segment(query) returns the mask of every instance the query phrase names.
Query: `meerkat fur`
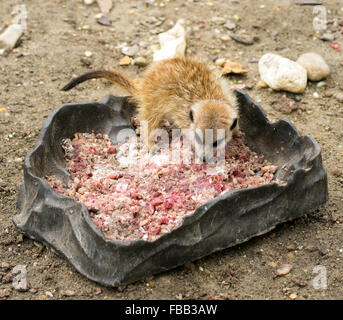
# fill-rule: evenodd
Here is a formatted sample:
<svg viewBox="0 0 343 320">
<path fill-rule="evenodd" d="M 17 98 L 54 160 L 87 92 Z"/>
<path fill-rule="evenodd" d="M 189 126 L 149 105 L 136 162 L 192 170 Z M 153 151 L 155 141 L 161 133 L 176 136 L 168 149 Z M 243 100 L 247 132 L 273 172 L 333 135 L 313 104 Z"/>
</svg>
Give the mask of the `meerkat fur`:
<svg viewBox="0 0 343 320">
<path fill-rule="evenodd" d="M 218 129 L 225 129 L 225 142 L 230 140 L 238 128 L 237 123 L 238 115 L 236 98 L 225 80 L 203 63 L 193 58 L 180 57 L 159 61 L 151 64 L 147 69 L 141 79 L 133 80 L 114 70 L 101 70 L 89 72 L 74 79 L 61 90 L 69 90 L 81 82 L 94 78 L 104 78 L 122 87 L 131 95 L 130 100 L 137 105 L 137 116 L 139 121 L 147 121 L 147 134 L 144 138 L 149 150 L 155 145 L 152 135 L 155 129 L 161 128 L 164 119 L 168 120 L 173 126 L 182 130 L 188 129 L 199 130 L 204 135 L 206 129 L 213 129 L 214 146 L 217 146 L 216 133 Z M 205 144 L 205 155 L 207 149 Z"/>
</svg>

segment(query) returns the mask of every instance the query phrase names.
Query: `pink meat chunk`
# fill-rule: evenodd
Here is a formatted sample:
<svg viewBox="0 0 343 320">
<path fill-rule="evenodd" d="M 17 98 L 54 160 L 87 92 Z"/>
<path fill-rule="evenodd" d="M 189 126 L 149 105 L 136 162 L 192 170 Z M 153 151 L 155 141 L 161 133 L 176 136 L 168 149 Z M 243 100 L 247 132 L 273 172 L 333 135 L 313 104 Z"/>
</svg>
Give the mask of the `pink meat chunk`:
<svg viewBox="0 0 343 320">
<path fill-rule="evenodd" d="M 197 207 L 228 191 L 258 186 L 271 182 L 274 178 L 277 167 L 264 159 L 264 155 L 258 155 L 250 150 L 244 142 L 244 135 L 240 133 L 226 145 L 225 164 L 220 172 L 209 173 L 210 164 L 180 161 L 176 162 L 171 160 L 169 148 L 162 149 L 154 155 L 148 153 L 143 143 L 134 138 L 115 146 L 106 134 L 82 133 L 76 133 L 74 139 L 64 139 L 63 146 L 65 153 L 66 167 L 71 177 L 66 187 L 54 176 L 48 176 L 44 178 L 56 192 L 73 198 L 86 206 L 96 227 L 103 233 L 106 238 L 112 240 L 131 241 L 137 239 L 153 241 L 181 225 L 184 217 L 193 213 Z"/>
</svg>

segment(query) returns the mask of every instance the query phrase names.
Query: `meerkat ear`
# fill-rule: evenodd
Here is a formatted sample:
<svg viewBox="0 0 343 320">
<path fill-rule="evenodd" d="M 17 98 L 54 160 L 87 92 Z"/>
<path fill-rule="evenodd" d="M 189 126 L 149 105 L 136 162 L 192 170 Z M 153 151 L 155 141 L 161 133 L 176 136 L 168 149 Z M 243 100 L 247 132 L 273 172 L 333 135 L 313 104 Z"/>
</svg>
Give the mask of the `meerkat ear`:
<svg viewBox="0 0 343 320">
<path fill-rule="evenodd" d="M 193 122 L 194 120 L 193 114 L 193 110 L 190 110 L 189 116 L 191 121 Z"/>
</svg>

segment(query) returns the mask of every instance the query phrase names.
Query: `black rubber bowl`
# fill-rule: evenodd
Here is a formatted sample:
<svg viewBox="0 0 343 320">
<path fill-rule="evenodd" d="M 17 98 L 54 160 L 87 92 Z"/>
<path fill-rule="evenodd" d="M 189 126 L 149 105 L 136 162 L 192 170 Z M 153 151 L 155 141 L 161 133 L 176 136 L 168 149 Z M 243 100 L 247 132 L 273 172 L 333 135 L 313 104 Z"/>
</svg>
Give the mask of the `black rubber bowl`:
<svg viewBox="0 0 343 320">
<path fill-rule="evenodd" d="M 313 138 L 300 135 L 294 126 L 286 120 L 270 123 L 261 107 L 257 104 L 242 90 L 236 90 L 239 103 L 240 115 L 239 125 L 250 148 L 259 153 L 279 167 L 275 178 L 282 180 L 281 184 L 274 182 L 257 187 L 227 192 L 196 209 L 193 215 L 186 216 L 181 226 L 151 242 L 140 240 L 129 242 L 106 240 L 104 236 L 93 223 L 86 207 L 73 199 L 57 193 L 43 180 L 45 175 L 55 175 L 66 184 L 69 177 L 65 168 L 64 155 L 60 142 L 65 138 L 72 138 L 75 132 L 98 132 L 108 134 L 115 143 L 119 129 L 131 128 L 130 117 L 135 113 L 135 107 L 129 104 L 125 98 L 108 96 L 101 102 L 66 104 L 55 110 L 46 120 L 33 149 L 26 157 L 24 165 L 24 182 L 20 187 L 18 206 L 22 212 L 13 218 L 14 224 L 29 237 L 45 244 L 67 259 L 79 272 L 90 279 L 107 286 L 116 286 L 132 282 L 149 275 L 161 272 L 200 258 L 222 249 L 244 242 L 253 237 L 268 232 L 278 224 L 301 216 L 325 203 L 328 198 L 327 175 L 322 163 L 320 147 Z"/>
</svg>

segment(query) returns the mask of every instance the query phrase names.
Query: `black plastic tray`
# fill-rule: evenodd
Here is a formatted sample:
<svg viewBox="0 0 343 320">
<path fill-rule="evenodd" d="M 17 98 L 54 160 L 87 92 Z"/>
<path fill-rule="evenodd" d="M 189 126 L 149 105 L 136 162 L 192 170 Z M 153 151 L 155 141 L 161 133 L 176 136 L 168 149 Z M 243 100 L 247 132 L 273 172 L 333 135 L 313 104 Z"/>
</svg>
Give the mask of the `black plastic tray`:
<svg viewBox="0 0 343 320">
<path fill-rule="evenodd" d="M 29 237 L 45 244 L 67 259 L 82 275 L 103 285 L 114 286 L 130 283 L 151 274 L 155 274 L 203 257 L 217 251 L 243 242 L 255 236 L 266 233 L 279 224 L 301 216 L 317 208 L 328 200 L 327 174 L 322 164 L 320 147 L 313 138 L 300 135 L 296 129 L 289 121 L 281 120 L 276 123 L 269 122 L 262 108 L 257 104 L 242 90 L 236 90 L 239 103 L 240 118 L 239 123 L 241 130 L 245 132 L 246 140 L 251 149 L 262 154 L 279 167 L 275 178 L 282 180 L 281 185 L 274 182 L 262 186 L 227 192 L 196 209 L 193 215 L 185 217 L 182 225 L 152 242 L 141 240 L 126 242 L 107 240 L 93 223 L 86 207 L 75 200 L 55 192 L 43 179 L 45 175 L 56 175 L 66 184 L 69 176 L 65 168 L 64 155 L 61 145 L 62 139 L 73 136 L 77 132 L 93 132 L 107 133 L 115 143 L 119 129 L 130 128 L 130 117 L 135 113 L 135 106 L 128 103 L 126 98 L 107 96 L 100 102 L 65 104 L 56 109 L 46 120 L 38 137 L 36 145 L 27 155 L 24 165 L 24 182 L 21 186 L 17 205 L 21 211 L 13 220 L 14 224 Z"/>
</svg>

